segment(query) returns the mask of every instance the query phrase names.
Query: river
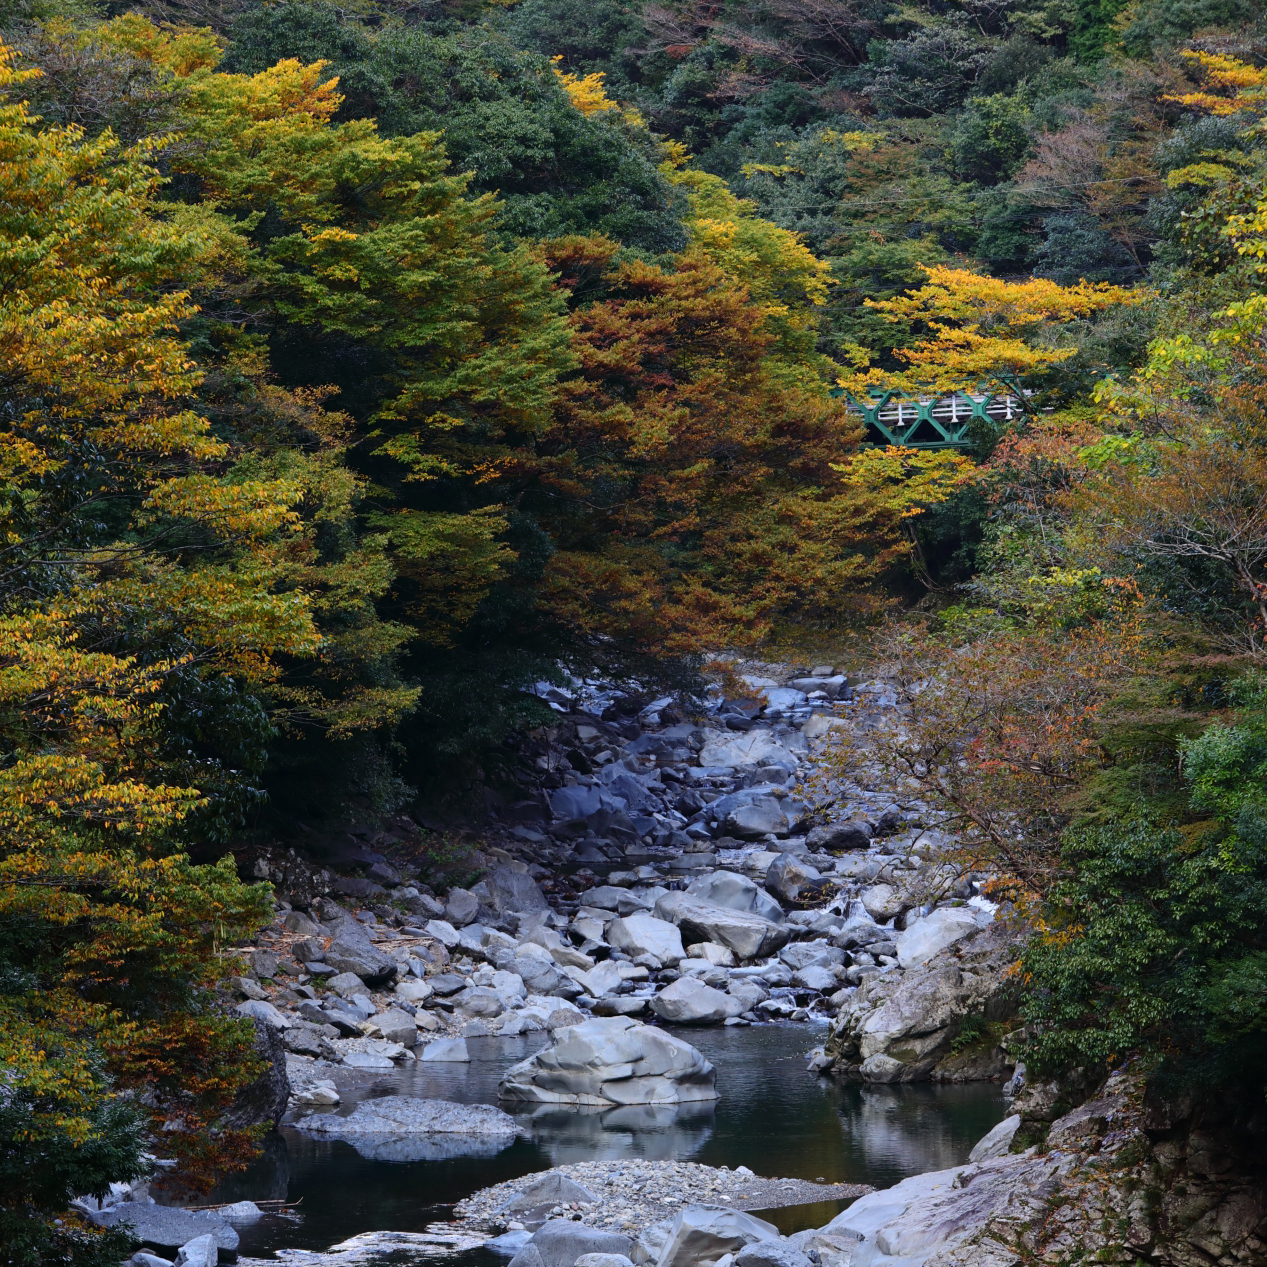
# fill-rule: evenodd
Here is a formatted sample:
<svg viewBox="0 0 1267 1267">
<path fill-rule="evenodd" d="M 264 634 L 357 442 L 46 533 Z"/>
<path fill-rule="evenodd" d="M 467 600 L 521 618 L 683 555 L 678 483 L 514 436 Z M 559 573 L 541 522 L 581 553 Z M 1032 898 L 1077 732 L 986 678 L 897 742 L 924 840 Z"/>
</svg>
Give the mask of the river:
<svg viewBox="0 0 1267 1267">
<path fill-rule="evenodd" d="M 348 1143 L 316 1139 L 286 1124 L 268 1140 L 264 1157 L 217 1192 L 220 1200 L 284 1198 L 297 1204 L 294 1216 L 269 1216 L 241 1230 L 241 1254 L 259 1258 L 285 1246 L 320 1250 L 358 1233 L 377 1230 L 422 1231 L 431 1222 L 447 1219 L 451 1204 L 486 1186 L 562 1163 L 625 1157 L 686 1160 L 717 1166 L 747 1166 L 762 1175 L 888 1186 L 909 1175 L 963 1163 L 973 1144 L 1007 1113 L 998 1084 L 858 1086 L 806 1074 L 803 1054 L 825 1035 L 822 1028 L 796 1024 L 677 1031 L 717 1065 L 720 1101 L 688 1116 L 643 1108 L 591 1113 L 545 1109 L 515 1113 L 529 1135 L 486 1157 L 458 1144 L 455 1155 L 408 1162 L 367 1160 Z M 366 1087 L 363 1095 L 401 1094 L 494 1105 L 500 1075 L 511 1064 L 547 1045 L 544 1033 L 519 1037 L 469 1039 L 470 1064 L 413 1064 Z M 787 1211 L 777 1220 L 785 1232 L 826 1222 L 838 1207 Z M 462 1255 L 468 1267 L 501 1261 L 485 1250 Z"/>
</svg>

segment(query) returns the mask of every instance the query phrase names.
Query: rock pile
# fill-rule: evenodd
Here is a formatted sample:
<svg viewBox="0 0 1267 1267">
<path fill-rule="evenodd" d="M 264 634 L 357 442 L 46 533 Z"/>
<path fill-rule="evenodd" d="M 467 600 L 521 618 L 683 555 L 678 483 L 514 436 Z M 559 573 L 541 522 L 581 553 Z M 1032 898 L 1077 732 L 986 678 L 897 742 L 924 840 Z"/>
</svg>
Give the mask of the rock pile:
<svg viewBox="0 0 1267 1267">
<path fill-rule="evenodd" d="M 454 1215 L 461 1226 L 494 1231 L 532 1227 L 552 1217 L 581 1218 L 592 1227 L 635 1235 L 651 1225 L 673 1217 L 682 1206 L 700 1202 L 743 1210 L 761 1210 L 786 1205 L 851 1198 L 872 1191 L 867 1185 L 823 1184 L 800 1180 L 762 1178 L 743 1166 L 733 1171 L 694 1163 L 629 1159 L 577 1163 L 497 1184 L 474 1194 L 455 1205 Z M 544 1206 L 537 1191 L 555 1176 L 573 1186 L 568 1192 Z"/>
<path fill-rule="evenodd" d="M 876 1081 L 943 1075 L 942 1059 L 990 991 L 952 987 L 944 969 L 990 920 L 990 906 L 975 895 L 979 877 L 959 874 L 943 858 L 948 841 L 920 804 L 896 805 L 887 791 L 830 786 L 835 822 L 817 825 L 805 783 L 834 727 L 858 730 L 896 702 L 882 683 L 851 687 L 825 668 L 746 678 L 747 696 L 709 701 L 688 721 L 668 698 L 649 702 L 540 688 L 560 716 L 529 740 L 536 779 L 529 798 L 503 807 L 501 846 L 483 849 L 484 874 L 474 885 L 436 894 L 412 871 L 374 854 L 363 875 L 325 878 L 338 899 L 300 888 L 249 956 L 250 972 L 229 982 L 240 1011 L 277 1030 L 289 1055 L 293 1105 L 329 1105 L 340 1077 L 388 1070 L 405 1060 L 454 1058 L 448 1039 L 560 1030 L 597 1016 L 696 1025 L 839 1019 L 821 1066 Z M 939 1034 L 910 1062 L 893 1054 L 920 1026 L 907 1023 L 924 1002 L 938 1013 L 929 1024 Z M 997 1076 L 1006 1072 L 1006 1058 L 995 1053 L 948 1076 Z M 871 1024 L 874 1013 L 898 1008 L 906 1022 Z"/>
</svg>

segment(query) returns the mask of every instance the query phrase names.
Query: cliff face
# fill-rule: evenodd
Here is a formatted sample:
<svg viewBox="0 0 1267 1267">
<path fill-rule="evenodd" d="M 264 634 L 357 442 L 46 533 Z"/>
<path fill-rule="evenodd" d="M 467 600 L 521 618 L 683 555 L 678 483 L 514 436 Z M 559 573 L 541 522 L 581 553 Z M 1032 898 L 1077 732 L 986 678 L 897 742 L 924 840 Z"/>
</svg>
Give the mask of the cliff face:
<svg viewBox="0 0 1267 1267">
<path fill-rule="evenodd" d="M 1141 1078 L 1115 1073 L 1092 1099 L 1050 1121 L 1060 1092 L 1052 1086 L 1031 1088 L 1018 1097 L 1019 1140 L 1042 1133 L 1043 1143 L 945 1171 L 915 1177 L 889 1190 L 860 1199 L 824 1229 L 823 1262 L 837 1267 L 1010 1267 L 1022 1264 L 1064 1264 L 1085 1260 L 1108 1263 L 1152 1262 L 1167 1267 L 1237 1267 L 1267 1263 L 1267 1116 L 1260 1105 L 1166 1105 L 1150 1101 Z M 843 1235 L 858 1241 L 843 1255 L 836 1246 Z"/>
<path fill-rule="evenodd" d="M 1020 944 L 1008 921 L 1000 920 L 946 948 L 925 963 L 902 972 L 868 977 L 843 1005 L 824 1049 L 836 1074 L 869 1082 L 905 1082 L 927 1080 L 1003 1080 L 1011 1076 L 1015 1061 L 1000 1044 L 1007 1031 L 1017 1025 L 1018 978 L 1015 969 Z"/>
</svg>

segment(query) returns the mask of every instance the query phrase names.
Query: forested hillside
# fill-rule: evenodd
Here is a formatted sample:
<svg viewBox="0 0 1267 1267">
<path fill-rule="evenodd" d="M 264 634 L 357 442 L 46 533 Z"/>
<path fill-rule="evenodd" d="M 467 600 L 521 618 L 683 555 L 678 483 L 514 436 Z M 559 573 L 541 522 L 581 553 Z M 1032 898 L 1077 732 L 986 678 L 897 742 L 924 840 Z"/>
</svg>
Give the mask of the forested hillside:
<svg viewBox="0 0 1267 1267">
<path fill-rule="evenodd" d="M 964 848 L 1038 923 L 1027 963 L 1035 1067 L 1093 1067 L 1140 1050 L 1172 1079 L 1263 1094 L 1267 893 L 1267 286 L 1267 18 L 1253 0 L 915 0 L 452 1 L 20 0 L 3 5 L 0 129 L 0 481 L 0 1053 L 1 1233 L 19 1263 L 114 1262 L 115 1242 L 51 1220 L 71 1195 L 128 1170 L 157 1130 L 192 1186 L 248 1155 L 249 1133 L 212 1128 L 253 1070 L 247 1026 L 203 1005 L 223 946 L 259 922 L 268 898 L 221 857 L 243 838 L 296 840 L 296 822 L 374 821 L 420 804 L 455 804 L 512 758 L 517 738 L 550 715 L 532 684 L 592 675 L 691 697 L 714 655 L 860 631 L 922 707 L 920 723 L 892 735 L 887 760 L 965 827 Z M 977 422 L 961 447 L 887 447 L 852 402 L 984 391 L 1014 394 L 1016 418 Z"/>
</svg>

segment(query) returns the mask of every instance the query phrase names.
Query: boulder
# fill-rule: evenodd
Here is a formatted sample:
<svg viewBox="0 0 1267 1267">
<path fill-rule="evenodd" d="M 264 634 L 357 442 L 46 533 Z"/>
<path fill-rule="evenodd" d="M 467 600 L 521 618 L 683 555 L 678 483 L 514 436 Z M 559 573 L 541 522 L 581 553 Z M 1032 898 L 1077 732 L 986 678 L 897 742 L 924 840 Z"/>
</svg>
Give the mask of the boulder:
<svg viewBox="0 0 1267 1267">
<path fill-rule="evenodd" d="M 794 971 L 813 965 L 835 965 L 844 964 L 844 951 L 821 941 L 790 943 L 779 952 L 779 961 Z"/>
<path fill-rule="evenodd" d="M 289 1019 L 282 1014 L 271 1002 L 253 999 L 249 999 L 237 1006 L 235 1010 L 242 1015 L 248 1017 L 261 1024 L 277 1029 L 283 1029 L 292 1023 Z"/>
<path fill-rule="evenodd" d="M 451 996 L 455 1011 L 468 1018 L 476 1017 L 489 1018 L 498 1016 L 507 1009 L 505 1003 L 496 990 L 486 987 L 470 986 Z"/>
<path fill-rule="evenodd" d="M 340 1055 L 320 1030 L 315 1026 L 292 1027 L 283 1032 L 282 1037 L 286 1050 L 294 1054 L 337 1061 Z"/>
<path fill-rule="evenodd" d="M 423 894 L 415 893 L 409 896 L 403 896 L 397 895 L 396 900 L 411 914 L 420 919 L 430 919 L 443 918 L 444 906 L 434 898 Z"/>
<path fill-rule="evenodd" d="M 763 986 L 755 981 L 732 980 L 728 986 L 728 992 L 740 1005 L 740 1014 L 751 1010 L 759 1003 L 769 998 L 769 991 Z"/>
<path fill-rule="evenodd" d="M 1046 1227 L 1051 1216 L 1051 1201 L 1076 1159 L 1070 1156 L 1035 1157 L 1032 1153 L 993 1159 L 977 1166 L 959 1167 L 917 1175 L 890 1188 L 862 1196 L 821 1230 L 825 1234 L 842 1233 L 858 1239 L 851 1261 L 878 1267 L 923 1267 L 925 1263 L 955 1263 L 967 1267 L 998 1267 L 1023 1261 L 1010 1239 L 1019 1232 Z M 1099 1224 L 1076 1216 L 1079 1203 L 1062 1194 L 1062 1225 L 1068 1246 L 1095 1245 L 1105 1259 L 1119 1238 L 1106 1238 Z M 1068 1228 L 1068 1212 L 1073 1212 L 1086 1231 Z M 1111 1260 L 1129 1261 L 1138 1254 L 1117 1252 Z M 1100 1215 L 1106 1225 L 1114 1220 L 1106 1210 Z M 1126 1207 L 1117 1207 L 1119 1218 Z"/>
<path fill-rule="evenodd" d="M 988 1132 L 972 1149 L 968 1159 L 970 1163 L 977 1163 L 1008 1154 L 1014 1137 L 1022 1120 L 1018 1113 L 1005 1118 Z"/>
<path fill-rule="evenodd" d="M 989 1032 L 979 1041 L 957 1052 L 951 1049 L 967 1018 L 981 1018 L 991 1023 L 1005 1020 L 1015 1012 L 1018 983 L 1011 969 L 1017 954 L 1017 944 L 1003 923 L 994 923 L 942 951 L 925 966 L 867 976 L 841 1009 L 825 1047 L 839 1073 L 851 1074 L 867 1081 L 904 1082 L 946 1077 L 964 1080 L 995 1078 L 1004 1074 L 1009 1061 Z"/>
<path fill-rule="evenodd" d="M 725 1255 L 735 1253 L 751 1243 L 761 1241 L 779 1241 L 782 1237 L 775 1226 L 740 1211 L 718 1205 L 687 1205 L 677 1213 L 670 1228 L 668 1237 L 659 1255 L 657 1267 L 710 1267 Z"/>
<path fill-rule="evenodd" d="M 395 993 L 398 997 L 411 1004 L 420 1004 L 430 997 L 434 992 L 430 984 L 425 981 L 411 978 L 398 982 L 395 987 Z"/>
<path fill-rule="evenodd" d="M 216 1267 L 219 1259 L 219 1249 L 212 1234 L 204 1234 L 179 1247 L 175 1261 L 175 1267 Z"/>
<path fill-rule="evenodd" d="M 786 1240 L 763 1240 L 749 1243 L 735 1255 L 734 1267 L 813 1267 L 812 1260 L 804 1253 Z"/>
<path fill-rule="evenodd" d="M 548 905 L 540 887 L 530 875 L 505 867 L 495 867 L 485 879 L 496 910 L 503 914 L 511 912 L 530 914 L 547 910 Z"/>
<path fill-rule="evenodd" d="M 352 919 L 343 919 L 335 925 L 331 943 L 325 952 L 324 961 L 338 972 L 354 973 L 370 986 L 386 985 L 397 975 L 396 963 L 374 945 L 363 925 Z"/>
<path fill-rule="evenodd" d="M 902 968 L 921 966 L 947 947 L 974 933 L 990 919 L 989 912 L 979 912 L 974 907 L 941 907 L 908 927 L 897 939 L 897 959 Z"/>
<path fill-rule="evenodd" d="M 733 951 L 726 947 L 710 942 L 701 942 L 688 946 L 688 957 L 702 959 L 713 965 L 727 968 L 736 966 L 736 960 Z"/>
<path fill-rule="evenodd" d="M 769 834 L 785 835 L 790 831 L 791 825 L 780 799 L 770 795 L 743 797 L 738 803 L 722 805 L 722 801 L 730 802 L 733 798 L 727 797 L 711 806 L 717 815 L 718 828 L 724 834 L 746 840 L 758 840 Z"/>
<path fill-rule="evenodd" d="M 691 977 L 684 976 L 659 992 L 651 1002 L 652 1010 L 666 1022 L 682 1024 L 718 1024 L 733 1016 L 738 1016 L 744 1009 L 737 999 L 721 992 Z"/>
<path fill-rule="evenodd" d="M 693 1046 L 675 1037 L 622 1016 L 589 1020 L 554 1032 L 554 1045 L 509 1068 L 498 1090 L 503 1099 L 552 1104 L 607 1106 L 637 1104 L 674 1104 L 717 1099 L 714 1068 Z"/>
<path fill-rule="evenodd" d="M 580 1256 L 592 1254 L 614 1254 L 627 1256 L 633 1245 L 631 1238 L 617 1233 L 606 1232 L 569 1220 L 552 1220 L 539 1229 L 511 1262 L 510 1267 L 574 1267 Z"/>
<path fill-rule="evenodd" d="M 513 1197 L 498 1208 L 497 1214 L 514 1214 L 538 1209 L 543 1206 L 550 1207 L 562 1203 L 594 1203 L 600 1200 L 599 1196 L 566 1176 L 555 1171 L 548 1171 L 526 1184 Z"/>
<path fill-rule="evenodd" d="M 220 1120 L 220 1127 L 231 1129 L 264 1126 L 274 1129 L 288 1107 L 291 1093 L 282 1031 L 273 1025 L 254 1019 L 255 1034 L 252 1044 L 253 1053 L 264 1062 L 264 1069 L 258 1077 L 238 1091 L 232 1104 Z"/>
<path fill-rule="evenodd" d="M 606 910 L 615 912 L 621 916 L 626 916 L 642 911 L 649 911 L 654 904 L 627 889 L 611 885 L 602 885 L 579 894 L 580 905 L 596 910 Z"/>
<path fill-rule="evenodd" d="M 904 900 L 904 896 L 891 884 L 877 884 L 864 889 L 860 896 L 862 904 L 867 914 L 878 923 L 883 924 L 895 918 L 909 903 Z"/>
<path fill-rule="evenodd" d="M 776 857 L 767 870 L 765 880 L 766 888 L 786 901 L 795 901 L 803 888 L 812 882 L 821 879 L 820 873 L 811 865 L 800 860 L 790 853 L 784 851 Z"/>
<path fill-rule="evenodd" d="M 687 894 L 718 906 L 738 911 L 755 913 L 773 922 L 779 923 L 785 918 L 781 905 L 751 879 L 730 871 L 718 870 L 691 883 L 686 890 Z"/>
<path fill-rule="evenodd" d="M 840 984 L 835 974 L 831 969 L 821 965 L 810 965 L 793 973 L 793 982 L 807 989 L 825 993 L 834 992 Z"/>
<path fill-rule="evenodd" d="M 851 917 L 832 937 L 832 944 L 843 950 L 851 950 L 857 947 L 875 943 L 882 940 L 889 935 L 888 930 L 883 930 L 868 916 L 863 918 Z"/>
<path fill-rule="evenodd" d="M 340 972 L 326 982 L 326 987 L 343 997 L 350 998 L 356 994 L 366 992 L 367 987 L 360 977 L 351 972 Z"/>
<path fill-rule="evenodd" d="M 656 916 L 676 924 L 687 942 L 710 941 L 729 947 L 740 960 L 772 954 L 789 940 L 792 931 L 788 926 L 774 923 L 755 913 L 739 911 L 704 901 L 681 892 L 670 892 L 658 900 L 655 909 Z"/>
<path fill-rule="evenodd" d="M 770 729 L 755 728 L 747 732 L 736 734 L 731 732 L 710 730 L 706 732 L 706 742 L 700 753 L 699 760 L 701 766 L 737 768 L 776 765 L 788 769 L 796 769 L 796 759 Z"/>
<path fill-rule="evenodd" d="M 414 1017 L 400 1009 L 393 1008 L 374 1015 L 373 1022 L 384 1040 L 401 1044 L 410 1048 L 417 1042 L 417 1029 Z"/>
<path fill-rule="evenodd" d="M 614 919 L 607 929 L 607 940 L 611 946 L 628 954 L 633 958 L 646 954 L 652 955 L 666 966 L 673 966 L 685 957 L 681 934 L 675 924 L 644 912 Z"/>
<path fill-rule="evenodd" d="M 548 952 L 543 958 L 521 952 L 504 964 L 504 970 L 513 973 L 522 979 L 528 992 L 546 996 L 553 995 L 568 980 L 554 963 Z"/>
<path fill-rule="evenodd" d="M 282 920 L 282 927 L 291 932 L 298 933 L 301 937 L 311 939 L 322 939 L 326 935 L 319 925 L 306 914 L 297 910 L 291 910 L 286 913 Z"/>
<path fill-rule="evenodd" d="M 454 888 L 449 891 L 445 904 L 445 919 L 456 929 L 460 929 L 476 920 L 480 904 L 477 896 L 466 889 Z"/>
<path fill-rule="evenodd" d="M 100 1211 L 87 1213 L 87 1217 L 99 1227 L 109 1228 L 128 1224 L 133 1241 L 175 1255 L 180 1248 L 205 1235 L 210 1235 L 218 1249 L 233 1254 L 239 1245 L 239 1234 L 226 1220 L 211 1212 L 186 1210 L 179 1207 L 163 1206 L 146 1202 L 123 1202 Z"/>
<path fill-rule="evenodd" d="M 442 973 L 429 978 L 429 983 L 432 987 L 435 994 L 443 998 L 447 998 L 458 993 L 467 986 L 464 978 L 455 973 Z"/>
<path fill-rule="evenodd" d="M 623 1254 L 599 1253 L 590 1253 L 579 1256 L 574 1267 L 634 1267 L 632 1260 Z"/>
<path fill-rule="evenodd" d="M 806 702 L 806 693 L 794 686 L 765 688 L 760 692 L 766 697 L 768 709 L 784 712 L 803 706 Z"/>
<path fill-rule="evenodd" d="M 531 1238 L 532 1233 L 525 1229 L 506 1232 L 485 1242 L 483 1248 L 511 1258 L 520 1251 Z"/>
<path fill-rule="evenodd" d="M 869 847 L 871 836 L 869 825 L 855 820 L 815 827 L 807 835 L 807 846 L 814 852 L 826 851 L 843 852 L 865 851 Z"/>
<path fill-rule="evenodd" d="M 452 950 L 459 944 L 460 934 L 456 928 L 446 920 L 434 919 L 423 925 L 423 930 L 426 935 L 441 943 L 447 950 Z"/>
</svg>

